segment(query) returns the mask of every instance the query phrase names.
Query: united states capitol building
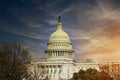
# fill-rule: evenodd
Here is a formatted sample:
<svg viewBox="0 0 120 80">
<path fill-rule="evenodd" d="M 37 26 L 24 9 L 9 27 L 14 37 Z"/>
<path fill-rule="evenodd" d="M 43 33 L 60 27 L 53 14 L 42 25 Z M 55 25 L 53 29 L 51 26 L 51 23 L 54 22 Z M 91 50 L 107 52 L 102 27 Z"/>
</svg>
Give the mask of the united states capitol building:
<svg viewBox="0 0 120 80">
<path fill-rule="evenodd" d="M 89 68 L 93 68 L 99 70 L 99 66 L 98 63 L 93 62 L 89 59 L 88 58 L 86 62 L 78 63 L 74 60 L 74 51 L 72 47 L 72 42 L 71 42 L 69 37 L 67 33 L 63 30 L 62 25 L 62 23 L 59 16 L 59 20 L 57 24 L 57 28 L 51 35 L 47 44 L 47 49 L 45 51 L 45 59 L 43 61 L 39 62 L 33 62 L 32 65 L 31 69 L 33 72 L 36 71 L 38 76 L 39 76 L 39 79 L 42 80 L 46 79 L 51 80 L 65 80 L 69 79 L 73 77 L 73 73 L 78 72 L 80 69 L 85 70 Z"/>
</svg>

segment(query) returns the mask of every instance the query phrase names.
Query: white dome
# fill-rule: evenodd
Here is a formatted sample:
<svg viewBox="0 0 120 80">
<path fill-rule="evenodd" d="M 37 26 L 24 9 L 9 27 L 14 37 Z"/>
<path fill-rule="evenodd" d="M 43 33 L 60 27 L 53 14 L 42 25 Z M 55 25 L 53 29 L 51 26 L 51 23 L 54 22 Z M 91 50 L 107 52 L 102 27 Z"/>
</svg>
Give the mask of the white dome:
<svg viewBox="0 0 120 80">
<path fill-rule="evenodd" d="M 48 61 L 51 60 L 49 61 L 54 60 L 52 61 L 61 60 L 73 60 L 74 56 L 73 52 L 74 54 L 74 50 L 72 48 L 72 44 L 67 33 L 62 29 L 62 24 L 60 20 L 60 16 L 59 18 L 59 22 L 58 22 L 56 31 L 52 33 L 49 39 L 49 43 L 48 41 L 46 52 L 45 50 L 46 56 L 46 58 Z"/>
<path fill-rule="evenodd" d="M 49 41 L 50 43 L 53 42 L 66 42 L 71 43 L 71 42 L 68 35 L 65 31 L 63 31 L 62 27 L 62 23 L 60 21 L 57 26 L 57 30 L 51 34 Z"/>
</svg>

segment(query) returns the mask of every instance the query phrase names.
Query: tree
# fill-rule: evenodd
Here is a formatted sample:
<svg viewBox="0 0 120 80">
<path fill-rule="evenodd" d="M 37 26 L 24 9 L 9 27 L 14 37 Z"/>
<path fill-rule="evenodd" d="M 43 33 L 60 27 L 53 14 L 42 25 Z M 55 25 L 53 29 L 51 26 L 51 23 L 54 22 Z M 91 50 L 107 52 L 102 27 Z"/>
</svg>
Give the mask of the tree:
<svg viewBox="0 0 120 80">
<path fill-rule="evenodd" d="M 40 80 L 40 79 L 41 73 L 40 75 L 38 66 L 34 65 L 31 66 L 31 63 L 29 66 L 29 75 L 26 80 Z"/>
<path fill-rule="evenodd" d="M 95 69 L 90 68 L 86 70 L 87 77 L 88 79 L 86 80 L 97 80 L 98 73 L 99 72 Z"/>
<path fill-rule="evenodd" d="M 112 80 L 114 79 L 110 77 L 110 75 L 104 72 L 99 72 L 95 69 L 89 68 L 90 69 L 85 70 L 87 71 L 81 70 L 77 73 L 74 73 L 73 78 L 69 80 Z"/>
<path fill-rule="evenodd" d="M 28 75 L 27 71 L 27 67 L 28 68 L 26 64 L 28 64 L 30 61 L 31 60 L 28 49 L 22 48 L 21 45 L 15 42 L 11 43 L 11 44 L 7 42 L 3 42 L 0 47 L 0 79 L 3 80 L 21 80 L 27 76 Z"/>
<path fill-rule="evenodd" d="M 86 80 L 86 76 L 87 76 L 86 72 L 84 70 L 80 70 L 78 73 L 78 75 L 80 78 L 80 80 Z"/>
<path fill-rule="evenodd" d="M 109 76 L 109 74 L 103 71 L 99 73 L 98 80 L 113 80 L 113 78 Z"/>
<path fill-rule="evenodd" d="M 80 79 L 79 78 L 79 77 L 78 73 L 74 73 L 73 75 L 73 79 L 76 80 Z"/>
</svg>

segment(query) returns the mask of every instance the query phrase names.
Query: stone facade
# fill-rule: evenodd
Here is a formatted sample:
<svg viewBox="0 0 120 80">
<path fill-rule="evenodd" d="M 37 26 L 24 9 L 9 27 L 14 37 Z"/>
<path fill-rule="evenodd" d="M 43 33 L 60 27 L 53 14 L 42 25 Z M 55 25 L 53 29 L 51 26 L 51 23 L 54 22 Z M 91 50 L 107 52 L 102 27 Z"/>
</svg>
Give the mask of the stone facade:
<svg viewBox="0 0 120 80">
<path fill-rule="evenodd" d="M 100 64 L 100 71 L 103 71 L 107 73 L 112 77 L 115 79 L 113 80 L 120 80 L 120 62 L 106 62 L 108 63 Z"/>
<path fill-rule="evenodd" d="M 89 61 L 82 63 L 76 63 L 74 60 L 74 51 L 72 47 L 72 44 L 67 33 L 62 29 L 62 24 L 60 20 L 60 18 L 57 25 L 57 28 L 55 32 L 53 32 L 49 39 L 49 42 L 47 44 L 47 50 L 46 48 L 45 53 L 46 57 L 45 60 L 40 62 L 35 62 L 31 64 L 33 65 L 31 70 L 34 72 L 35 69 L 39 75 L 39 79 L 41 80 L 41 79 L 58 80 L 65 80 L 69 79 L 73 77 L 73 73 L 76 72 L 77 72 L 81 69 L 85 70 L 89 68 L 94 68 L 98 70 L 99 70 L 99 68 L 98 64 L 91 61 Z"/>
</svg>

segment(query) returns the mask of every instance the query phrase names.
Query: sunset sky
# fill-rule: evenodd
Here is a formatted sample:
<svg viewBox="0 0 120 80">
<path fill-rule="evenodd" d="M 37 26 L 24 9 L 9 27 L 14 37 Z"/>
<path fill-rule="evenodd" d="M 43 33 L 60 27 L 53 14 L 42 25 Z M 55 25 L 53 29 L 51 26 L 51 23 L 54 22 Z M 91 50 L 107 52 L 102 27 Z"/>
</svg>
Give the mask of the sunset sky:
<svg viewBox="0 0 120 80">
<path fill-rule="evenodd" d="M 75 60 L 79 62 L 81 62 L 89 58 L 99 62 L 104 61 L 120 61 L 120 0 L 0 0 L 0 43 L 4 41 L 6 41 L 11 42 L 16 41 L 21 43 L 23 47 L 25 47 L 29 49 L 32 56 L 33 61 L 39 61 L 43 59 L 45 55 L 44 51 L 47 47 L 47 43 L 52 32 L 56 31 L 57 20 L 58 22 L 58 16 L 62 16 L 62 22 L 64 31 L 67 32 L 72 42 L 74 50 L 75 50 Z"/>
</svg>

